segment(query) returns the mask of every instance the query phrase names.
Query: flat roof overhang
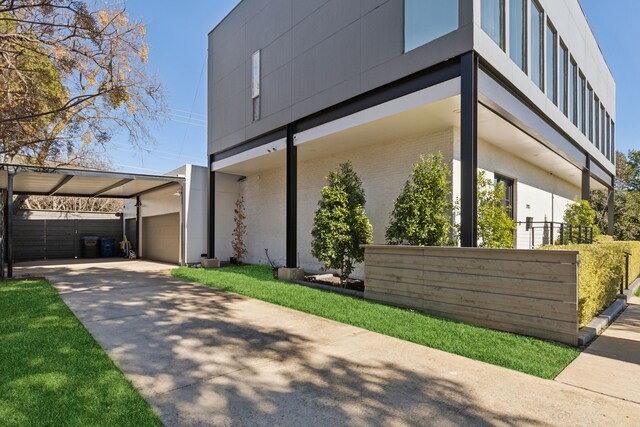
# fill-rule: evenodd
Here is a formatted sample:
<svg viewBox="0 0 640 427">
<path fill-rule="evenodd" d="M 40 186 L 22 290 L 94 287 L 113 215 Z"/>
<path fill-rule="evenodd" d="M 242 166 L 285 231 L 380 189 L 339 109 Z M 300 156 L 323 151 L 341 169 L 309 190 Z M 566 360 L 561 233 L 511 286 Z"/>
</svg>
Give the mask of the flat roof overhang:
<svg viewBox="0 0 640 427">
<path fill-rule="evenodd" d="M 56 168 L 9 164 L 0 164 L 0 189 L 7 189 L 8 183 L 8 175 L 11 171 L 13 178 L 13 195 L 27 195 L 102 198 L 110 198 L 129 199 L 172 185 L 183 185 L 186 178 L 179 176 L 153 175 L 135 174 L 84 169 Z"/>
</svg>

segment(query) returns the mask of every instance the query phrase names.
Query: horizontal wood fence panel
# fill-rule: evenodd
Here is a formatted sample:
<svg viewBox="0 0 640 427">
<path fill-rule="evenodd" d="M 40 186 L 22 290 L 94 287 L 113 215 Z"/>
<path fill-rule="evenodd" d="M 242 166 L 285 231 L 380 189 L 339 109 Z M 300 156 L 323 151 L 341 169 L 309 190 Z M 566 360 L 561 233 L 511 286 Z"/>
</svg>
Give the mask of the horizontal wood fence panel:
<svg viewBox="0 0 640 427">
<path fill-rule="evenodd" d="M 82 256 L 82 251 L 80 239 L 85 236 L 96 236 L 102 238 L 114 238 L 118 241 L 122 240 L 122 221 L 115 214 L 42 211 L 25 211 L 21 210 L 14 217 L 14 224 L 13 255 L 14 261 L 26 261 L 46 259 L 56 259 L 77 258 Z"/>
<path fill-rule="evenodd" d="M 578 332 L 578 253 L 574 251 L 544 251 L 465 248 L 443 248 L 395 246 L 365 246 L 365 298 L 379 302 L 419 310 L 436 315 L 477 325 L 576 345 Z"/>
</svg>

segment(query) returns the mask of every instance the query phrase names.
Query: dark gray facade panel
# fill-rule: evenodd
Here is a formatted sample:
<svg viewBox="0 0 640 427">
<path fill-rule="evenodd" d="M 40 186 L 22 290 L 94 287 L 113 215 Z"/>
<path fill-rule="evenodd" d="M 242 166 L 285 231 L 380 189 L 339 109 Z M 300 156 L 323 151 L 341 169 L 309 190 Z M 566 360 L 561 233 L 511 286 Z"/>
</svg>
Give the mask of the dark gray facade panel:
<svg viewBox="0 0 640 427">
<path fill-rule="evenodd" d="M 244 141 L 285 126 L 289 123 L 469 51 L 473 48 L 472 0 L 460 0 L 460 29 L 404 55 L 404 0 L 244 0 L 209 35 L 208 99 L 209 103 L 209 153 L 219 152 Z M 251 54 L 260 48 L 261 52 L 261 119 L 253 122 L 250 94 Z"/>
</svg>

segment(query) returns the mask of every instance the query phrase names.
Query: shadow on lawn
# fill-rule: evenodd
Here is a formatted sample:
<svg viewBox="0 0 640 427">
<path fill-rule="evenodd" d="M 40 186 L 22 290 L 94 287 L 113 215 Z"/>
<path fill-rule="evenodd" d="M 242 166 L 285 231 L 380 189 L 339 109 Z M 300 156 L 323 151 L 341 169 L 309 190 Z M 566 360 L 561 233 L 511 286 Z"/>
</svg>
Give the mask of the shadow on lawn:
<svg viewBox="0 0 640 427">
<path fill-rule="evenodd" d="M 447 378 L 437 369 L 413 370 L 366 353 L 356 354 L 349 346 L 354 332 L 330 334 L 336 330 L 296 328 L 300 315 L 266 305 L 257 311 L 249 299 L 202 286 L 197 286 L 157 273 L 116 272 L 108 267 L 89 267 L 81 273 L 56 266 L 57 288 L 62 290 L 66 302 L 144 395 L 161 412 L 163 421 L 169 425 L 223 424 L 236 425 L 323 425 L 352 424 L 376 426 L 442 424 L 453 425 L 538 424 L 535 419 L 511 416 L 479 404 L 471 391 L 453 378 Z M 331 322 L 312 318 L 311 325 L 332 326 Z M 290 328 L 268 326 L 273 316 L 279 316 L 279 324 Z"/>
</svg>

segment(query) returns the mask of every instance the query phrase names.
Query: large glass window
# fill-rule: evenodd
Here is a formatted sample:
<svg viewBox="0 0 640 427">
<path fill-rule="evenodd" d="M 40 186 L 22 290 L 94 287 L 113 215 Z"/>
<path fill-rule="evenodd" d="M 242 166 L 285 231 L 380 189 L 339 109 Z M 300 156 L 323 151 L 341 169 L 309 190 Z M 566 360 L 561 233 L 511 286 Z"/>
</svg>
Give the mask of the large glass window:
<svg viewBox="0 0 640 427">
<path fill-rule="evenodd" d="M 601 123 L 600 124 L 601 128 L 600 147 L 601 152 L 604 154 L 606 153 L 606 118 L 604 106 L 601 103 L 600 108 L 600 119 Z"/>
<path fill-rule="evenodd" d="M 586 120 L 585 119 L 586 111 L 585 113 L 586 101 L 586 83 L 585 76 L 581 73 L 579 73 L 578 96 L 578 127 L 582 133 L 586 135 L 585 124 Z"/>
<path fill-rule="evenodd" d="M 594 114 L 593 107 L 593 101 L 594 103 L 593 97 L 594 95 L 593 90 L 589 85 L 588 88 L 587 100 L 588 108 L 587 131 L 588 139 L 594 144 L 593 129 Z"/>
<path fill-rule="evenodd" d="M 600 149 L 600 114 L 599 99 L 596 95 L 594 98 L 594 110 L 595 114 L 594 121 L 594 136 L 596 148 Z"/>
<path fill-rule="evenodd" d="M 611 154 L 610 161 L 614 163 L 615 163 L 616 155 L 615 134 L 615 122 L 611 121 Z"/>
<path fill-rule="evenodd" d="M 531 67 L 530 74 L 531 78 L 536 85 L 542 89 L 544 89 L 544 78 L 543 80 L 544 70 L 543 39 L 544 30 L 543 11 L 540 5 L 534 0 L 531 3 L 531 16 L 530 20 L 531 24 L 531 38 L 530 42 L 531 58 Z"/>
<path fill-rule="evenodd" d="M 577 64 L 571 58 L 570 64 L 569 87 L 569 117 L 573 124 L 577 126 L 578 108 L 578 73 Z"/>
<path fill-rule="evenodd" d="M 547 66 L 547 71 L 546 75 L 547 79 L 546 89 L 548 98 L 551 100 L 557 105 L 558 100 L 557 93 L 557 67 L 558 47 L 557 32 L 549 21 L 547 24 L 547 42 L 546 46 L 547 52 L 546 62 Z"/>
<path fill-rule="evenodd" d="M 567 115 L 567 90 L 568 68 L 568 51 L 566 47 L 561 41 L 560 45 L 559 66 L 558 88 L 559 98 L 559 107 L 564 114 Z"/>
<path fill-rule="evenodd" d="M 458 1 L 444 0 L 405 0 L 405 52 L 407 52 L 432 41 L 457 29 L 459 25 L 459 12 Z"/>
<path fill-rule="evenodd" d="M 505 45 L 504 30 L 504 0 L 481 0 L 481 27 L 503 50 Z"/>
<path fill-rule="evenodd" d="M 607 142 L 606 155 L 607 159 L 611 159 L 611 122 L 609 114 L 607 112 L 606 119 L 606 127 L 607 125 L 606 132 Z"/>
<path fill-rule="evenodd" d="M 526 9 L 526 0 L 509 0 L 509 54 L 511 58 L 522 70 L 526 72 L 526 60 L 527 54 L 526 45 L 527 22 Z"/>
</svg>

